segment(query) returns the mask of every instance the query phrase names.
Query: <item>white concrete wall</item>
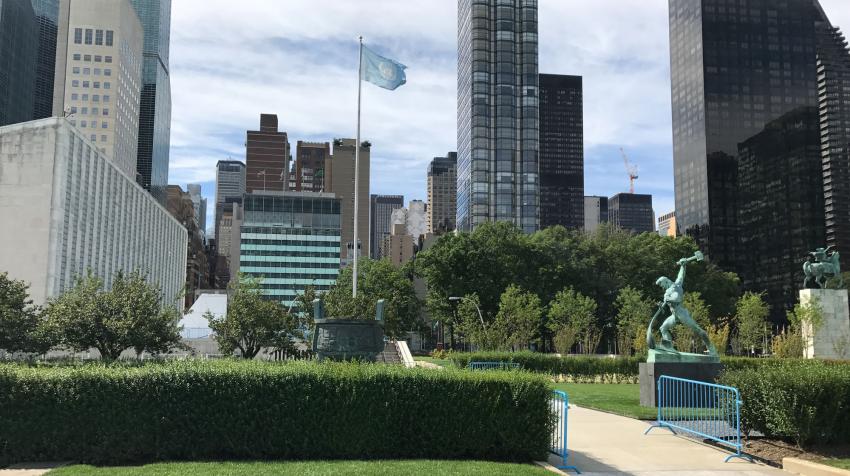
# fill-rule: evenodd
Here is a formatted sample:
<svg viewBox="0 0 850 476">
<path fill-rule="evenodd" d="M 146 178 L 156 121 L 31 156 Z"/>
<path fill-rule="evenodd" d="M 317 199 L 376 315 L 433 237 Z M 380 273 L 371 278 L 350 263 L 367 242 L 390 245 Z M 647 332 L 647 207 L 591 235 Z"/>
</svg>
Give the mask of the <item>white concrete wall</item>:
<svg viewBox="0 0 850 476">
<path fill-rule="evenodd" d="M 804 305 L 815 299 L 823 311 L 823 323 L 814 329 L 810 324 L 803 324 L 804 354 L 805 358 L 817 358 L 850 360 L 850 310 L 848 310 L 848 292 L 844 289 L 804 289 L 799 292 L 800 303 Z"/>
</svg>

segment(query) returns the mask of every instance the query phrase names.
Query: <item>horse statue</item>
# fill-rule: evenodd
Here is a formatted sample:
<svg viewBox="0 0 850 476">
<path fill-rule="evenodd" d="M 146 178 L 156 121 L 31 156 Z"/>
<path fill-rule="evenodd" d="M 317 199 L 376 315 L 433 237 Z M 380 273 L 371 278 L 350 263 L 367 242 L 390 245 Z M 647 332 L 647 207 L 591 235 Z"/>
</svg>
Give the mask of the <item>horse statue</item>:
<svg viewBox="0 0 850 476">
<path fill-rule="evenodd" d="M 811 278 L 822 289 L 826 287 L 827 278 L 836 277 L 840 280 L 838 286 L 844 287 L 844 284 L 840 269 L 839 256 L 839 251 L 832 251 L 833 245 L 826 248 L 817 248 L 814 252 L 809 252 L 809 256 L 803 266 L 803 270 L 805 277 L 803 287 L 808 289 Z"/>
</svg>

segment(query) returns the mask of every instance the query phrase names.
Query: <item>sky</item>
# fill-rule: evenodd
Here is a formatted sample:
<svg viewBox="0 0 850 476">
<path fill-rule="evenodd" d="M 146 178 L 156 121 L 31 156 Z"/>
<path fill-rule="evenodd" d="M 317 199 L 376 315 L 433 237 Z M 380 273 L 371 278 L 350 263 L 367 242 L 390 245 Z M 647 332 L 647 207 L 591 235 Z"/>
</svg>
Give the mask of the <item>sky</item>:
<svg viewBox="0 0 850 476">
<path fill-rule="evenodd" d="M 362 105 L 362 139 L 371 141 L 371 194 L 403 194 L 406 200 L 425 199 L 427 166 L 431 159 L 456 149 L 456 0 L 175 0 L 172 4 L 170 67 L 172 95 L 172 116 L 169 184 L 201 183 L 208 205 L 207 228 L 211 228 L 215 197 L 215 167 L 218 160 L 245 160 L 246 130 L 258 130 L 260 113 L 278 114 L 280 129 L 287 132 L 294 153 L 297 140 L 323 142 L 356 135 L 358 35 L 372 50 L 407 65 L 407 84 L 391 92 L 364 82 Z M 652 194 L 655 213 L 659 216 L 674 209 L 667 0 L 539 0 L 539 72 L 583 76 L 584 94 L 585 195 L 611 195 L 628 190 L 629 181 L 619 148 L 639 170 L 635 192 Z M 820 0 L 833 25 L 850 27 L 850 0 Z"/>
</svg>

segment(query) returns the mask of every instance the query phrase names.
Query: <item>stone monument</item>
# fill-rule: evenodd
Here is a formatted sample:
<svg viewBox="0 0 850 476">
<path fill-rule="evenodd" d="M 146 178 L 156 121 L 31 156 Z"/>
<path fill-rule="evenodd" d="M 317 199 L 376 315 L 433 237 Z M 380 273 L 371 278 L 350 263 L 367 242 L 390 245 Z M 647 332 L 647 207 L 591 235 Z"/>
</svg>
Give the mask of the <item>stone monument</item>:
<svg viewBox="0 0 850 476">
<path fill-rule="evenodd" d="M 646 336 L 648 348 L 647 362 L 639 364 L 640 399 L 643 406 L 656 406 L 657 386 L 658 379 L 663 375 L 702 381 L 713 382 L 722 369 L 716 350 L 711 343 L 707 334 L 692 317 L 683 304 L 684 298 L 684 281 L 688 262 L 701 261 L 705 258 L 698 250 L 692 257 L 681 259 L 676 263 L 680 270 L 675 281 L 665 277 L 659 277 L 655 283 L 664 289 L 663 299 L 648 326 Z M 681 352 L 674 348 L 671 330 L 678 323 L 687 326 L 699 337 L 706 349 L 705 353 L 700 354 Z M 660 326 L 661 342 L 657 344 L 654 337 L 654 326 L 656 319 L 664 315 L 668 316 Z"/>
<path fill-rule="evenodd" d="M 802 323 L 802 335 L 804 342 L 804 358 L 841 359 L 850 361 L 850 311 L 848 311 L 848 293 L 846 289 L 829 289 L 830 282 L 842 288 L 844 284 L 840 270 L 839 253 L 828 248 L 819 248 L 812 252 L 803 266 L 805 276 L 803 287 L 799 292 L 799 301 L 801 305 L 814 304 L 820 308 L 822 319 L 815 325 L 811 322 Z M 813 282 L 816 288 L 808 288 Z"/>
<path fill-rule="evenodd" d="M 321 300 L 317 299 L 313 301 L 315 328 L 312 341 L 312 348 L 320 362 L 325 359 L 336 360 L 350 360 L 375 361 L 378 354 L 384 350 L 383 314 L 384 300 L 377 301 L 376 319 L 357 319 L 353 317 L 333 318 L 325 318 Z"/>
</svg>

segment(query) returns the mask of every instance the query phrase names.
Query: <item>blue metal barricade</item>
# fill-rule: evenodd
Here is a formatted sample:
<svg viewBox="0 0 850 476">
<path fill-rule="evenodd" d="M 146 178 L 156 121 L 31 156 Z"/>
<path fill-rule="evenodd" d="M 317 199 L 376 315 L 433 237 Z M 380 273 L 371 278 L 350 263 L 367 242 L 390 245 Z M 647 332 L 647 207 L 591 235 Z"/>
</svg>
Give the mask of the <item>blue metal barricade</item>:
<svg viewBox="0 0 850 476">
<path fill-rule="evenodd" d="M 561 462 L 556 468 L 566 470 L 573 470 L 578 474 L 582 474 L 576 467 L 568 464 L 567 432 L 568 426 L 568 419 L 567 415 L 568 409 L 568 395 L 562 391 L 555 390 L 550 401 L 551 410 L 555 419 L 555 424 L 551 438 L 550 448 L 550 452 L 560 458 Z"/>
<path fill-rule="evenodd" d="M 657 422 L 646 430 L 645 434 L 655 427 L 670 429 L 675 435 L 678 431 L 709 440 L 733 449 L 736 453 L 725 458 L 726 463 L 733 458 L 743 458 L 752 461 L 751 457 L 743 453 L 740 425 L 740 416 L 741 402 L 737 388 L 727 386 L 661 375 L 657 383 Z"/>
<path fill-rule="evenodd" d="M 468 367 L 469 370 L 512 370 L 519 369 L 519 364 L 512 362 L 469 362 Z"/>
</svg>

